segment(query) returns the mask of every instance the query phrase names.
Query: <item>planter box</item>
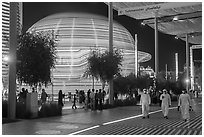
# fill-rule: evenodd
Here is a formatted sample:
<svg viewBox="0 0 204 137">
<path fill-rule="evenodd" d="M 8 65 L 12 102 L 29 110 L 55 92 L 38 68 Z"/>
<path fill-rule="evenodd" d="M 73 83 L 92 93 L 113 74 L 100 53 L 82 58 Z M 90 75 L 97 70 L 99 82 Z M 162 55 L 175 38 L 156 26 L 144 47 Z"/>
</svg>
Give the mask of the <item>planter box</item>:
<svg viewBox="0 0 204 137">
<path fill-rule="evenodd" d="M 35 118 L 38 117 L 38 96 L 37 92 L 32 92 L 34 93 L 27 93 L 26 102 L 26 112 L 30 112 L 31 114 L 31 118 Z"/>
</svg>

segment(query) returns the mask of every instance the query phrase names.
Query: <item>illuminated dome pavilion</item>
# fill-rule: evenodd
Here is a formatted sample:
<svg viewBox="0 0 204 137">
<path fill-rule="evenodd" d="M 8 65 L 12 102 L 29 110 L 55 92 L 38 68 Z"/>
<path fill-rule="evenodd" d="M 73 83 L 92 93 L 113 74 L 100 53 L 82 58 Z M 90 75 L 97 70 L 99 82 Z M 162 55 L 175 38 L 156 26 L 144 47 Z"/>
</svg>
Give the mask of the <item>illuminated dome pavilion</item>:
<svg viewBox="0 0 204 137">
<path fill-rule="evenodd" d="M 48 16 L 42 19 L 33 25 L 28 31 L 48 31 L 52 30 L 57 40 L 57 46 L 56 44 L 57 54 L 57 62 L 53 71 L 53 75 L 54 91 L 56 94 L 61 88 L 65 93 L 70 92 L 74 92 L 76 88 L 80 90 L 84 89 L 86 91 L 92 88 L 92 78 L 84 78 L 83 75 L 86 69 L 87 65 L 87 57 L 89 56 L 90 50 L 96 48 L 102 50 L 108 49 L 109 43 L 108 22 L 108 18 L 102 16 L 86 13 L 59 13 L 52 15 Z M 113 28 L 113 46 L 123 51 L 123 55 L 122 70 L 121 75 L 127 75 L 135 72 L 135 56 L 134 39 L 125 27 L 114 21 Z M 147 61 L 151 59 L 151 55 L 147 53 L 139 51 L 138 56 L 138 61 L 143 62 Z M 97 89 L 101 88 L 101 82 L 95 80 L 95 88 Z M 52 91 L 50 86 L 45 90 L 49 93 Z"/>
</svg>

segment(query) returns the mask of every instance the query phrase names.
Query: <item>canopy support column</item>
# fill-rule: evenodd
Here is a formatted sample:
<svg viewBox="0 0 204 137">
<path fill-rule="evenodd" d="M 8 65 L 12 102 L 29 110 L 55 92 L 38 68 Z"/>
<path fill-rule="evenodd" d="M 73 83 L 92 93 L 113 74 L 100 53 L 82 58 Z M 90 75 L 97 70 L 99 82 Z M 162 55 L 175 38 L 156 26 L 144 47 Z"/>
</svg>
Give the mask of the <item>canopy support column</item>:
<svg viewBox="0 0 204 137">
<path fill-rule="evenodd" d="M 155 77 L 157 77 L 158 71 L 158 63 L 159 65 L 158 60 L 158 20 L 156 16 L 155 17 L 155 30 L 154 28 L 155 32 Z"/>
<path fill-rule="evenodd" d="M 194 90 L 194 68 L 193 55 L 193 47 L 190 47 L 190 66 L 191 72 L 190 70 L 191 73 L 190 74 L 191 88 L 192 89 Z"/>
<path fill-rule="evenodd" d="M 135 76 L 138 77 L 138 54 L 137 41 L 137 34 L 135 34 Z"/>
<path fill-rule="evenodd" d="M 10 21 L 9 38 L 10 38 L 9 43 L 9 55 L 10 59 L 9 66 L 9 85 L 8 102 L 8 118 L 11 119 L 15 119 L 16 117 L 16 56 L 17 38 L 17 4 L 19 3 L 15 2 L 11 2 L 10 5 Z"/>
<path fill-rule="evenodd" d="M 112 2 L 110 2 L 109 5 L 109 50 L 110 54 L 113 54 L 113 9 Z M 109 82 L 109 102 L 112 106 L 113 102 L 113 93 L 114 95 L 113 91 L 114 93 L 113 88 L 113 77 Z"/>
<path fill-rule="evenodd" d="M 188 36 L 188 34 L 186 34 L 186 89 L 188 92 L 189 88 L 189 82 L 190 84 L 189 75 L 189 44 L 188 39 L 189 41 Z"/>
</svg>

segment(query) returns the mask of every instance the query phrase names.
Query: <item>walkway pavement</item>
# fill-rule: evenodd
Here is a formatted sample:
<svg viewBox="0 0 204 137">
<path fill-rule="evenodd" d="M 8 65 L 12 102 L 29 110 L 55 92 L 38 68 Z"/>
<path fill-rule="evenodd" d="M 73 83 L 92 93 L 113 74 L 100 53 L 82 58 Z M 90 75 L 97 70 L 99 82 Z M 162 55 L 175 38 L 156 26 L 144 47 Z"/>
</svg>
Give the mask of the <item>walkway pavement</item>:
<svg viewBox="0 0 204 137">
<path fill-rule="evenodd" d="M 62 116 L 53 117 L 37 119 L 27 120 L 22 120 L 18 122 L 3 124 L 2 127 L 2 134 L 5 135 L 46 135 L 51 134 L 58 135 L 69 135 L 73 134 L 90 135 L 103 135 L 101 134 L 110 135 L 144 135 L 142 134 L 149 135 L 147 134 L 156 135 L 161 135 L 169 134 L 173 135 L 180 134 L 180 135 L 187 134 L 191 134 L 202 135 L 202 109 L 201 98 L 197 100 L 196 110 L 190 113 L 191 120 L 187 122 L 182 121 L 179 113 L 176 108 L 177 104 L 174 102 L 169 113 L 169 119 L 164 119 L 158 105 L 151 106 L 151 114 L 149 119 L 141 119 L 141 107 L 139 106 L 117 107 L 119 108 L 108 109 L 101 111 L 94 111 L 79 109 L 74 110 L 70 109 L 64 109 Z"/>
</svg>

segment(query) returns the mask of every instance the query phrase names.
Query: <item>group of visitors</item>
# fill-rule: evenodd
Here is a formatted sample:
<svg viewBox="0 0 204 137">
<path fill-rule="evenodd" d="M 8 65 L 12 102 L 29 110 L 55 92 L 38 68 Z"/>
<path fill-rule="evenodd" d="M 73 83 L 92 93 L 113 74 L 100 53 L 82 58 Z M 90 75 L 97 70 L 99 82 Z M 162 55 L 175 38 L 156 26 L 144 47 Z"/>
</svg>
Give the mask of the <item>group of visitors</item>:
<svg viewBox="0 0 204 137">
<path fill-rule="evenodd" d="M 103 109 L 103 105 L 102 105 L 104 102 L 104 98 L 106 94 L 107 93 L 103 90 L 102 92 L 102 89 L 96 90 L 94 89 L 93 88 L 91 92 L 90 89 L 87 93 L 87 104 L 89 108 L 90 106 L 91 110 L 101 110 Z"/>
<path fill-rule="evenodd" d="M 78 93 L 79 103 L 83 103 L 84 105 L 83 109 L 84 107 L 86 110 L 90 108 L 92 110 L 102 110 L 103 108 L 104 98 L 106 94 L 107 93 L 103 90 L 102 92 L 102 89 L 97 90 L 93 89 L 91 90 L 90 88 L 85 95 L 85 92 L 84 91 L 76 92 L 77 93 Z M 74 93 L 73 102 L 72 109 L 76 109 L 77 94 L 75 94 Z"/>
<path fill-rule="evenodd" d="M 24 103 L 26 102 L 26 98 L 28 91 L 28 89 L 22 88 L 22 89 L 18 95 L 18 101 Z"/>
<path fill-rule="evenodd" d="M 195 97 L 193 93 L 193 90 L 190 90 L 187 94 L 187 91 L 186 90 L 182 90 L 182 92 L 180 96 L 179 95 L 178 104 L 178 111 L 181 111 L 182 120 L 187 121 L 190 119 L 189 111 L 193 111 L 195 105 L 195 101 L 194 99 Z M 151 99 L 149 94 L 149 90 L 144 88 L 142 93 L 139 89 L 138 92 L 138 93 L 141 97 L 140 98 L 140 103 L 142 106 L 142 118 L 145 119 L 146 117 L 149 118 L 149 106 L 151 103 Z M 169 119 L 168 118 L 169 107 L 171 106 L 171 98 L 169 94 L 166 89 L 163 89 L 163 93 L 160 96 L 161 104 L 161 108 L 163 115 L 165 119 Z"/>
</svg>

